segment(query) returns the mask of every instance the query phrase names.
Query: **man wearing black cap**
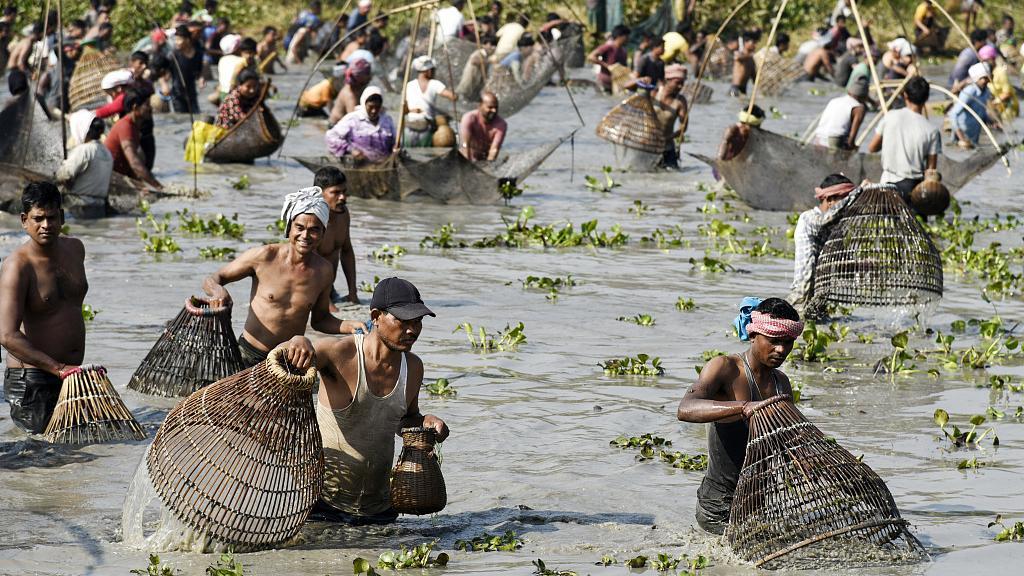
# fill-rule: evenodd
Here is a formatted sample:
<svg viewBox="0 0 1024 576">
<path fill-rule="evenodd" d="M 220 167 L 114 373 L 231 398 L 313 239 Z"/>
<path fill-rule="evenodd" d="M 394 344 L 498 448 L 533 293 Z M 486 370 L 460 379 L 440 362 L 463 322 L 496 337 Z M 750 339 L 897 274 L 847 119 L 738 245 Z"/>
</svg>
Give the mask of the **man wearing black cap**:
<svg viewBox="0 0 1024 576">
<path fill-rule="evenodd" d="M 405 427 L 425 427 L 435 429 L 439 443 L 449 435 L 448 427 L 439 417 L 419 413 L 418 398 L 424 372 L 422 360 L 410 351 L 422 331 L 422 317 L 435 315 L 423 302 L 413 283 L 393 276 L 377 283 L 371 302 L 372 329 L 368 335 L 357 334 L 352 338 L 318 340 L 314 348 L 308 339 L 293 339 L 289 344 L 289 359 L 299 360 L 298 368 L 305 368 L 315 358 L 321 378 L 316 409 L 324 447 L 326 470 L 320 509 L 326 516 L 352 524 L 391 523 L 397 516 L 390 502 L 389 478 L 394 456 L 395 434 Z"/>
</svg>

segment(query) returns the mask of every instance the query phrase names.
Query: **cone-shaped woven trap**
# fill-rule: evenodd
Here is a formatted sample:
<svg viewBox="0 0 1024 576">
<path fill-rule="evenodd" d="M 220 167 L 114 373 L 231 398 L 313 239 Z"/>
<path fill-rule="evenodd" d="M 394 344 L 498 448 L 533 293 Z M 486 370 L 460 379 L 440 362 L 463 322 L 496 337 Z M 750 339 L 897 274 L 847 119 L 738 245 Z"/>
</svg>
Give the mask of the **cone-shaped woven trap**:
<svg viewBox="0 0 1024 576">
<path fill-rule="evenodd" d="M 402 428 L 403 448 L 393 470 L 391 485 L 391 499 L 393 508 L 400 513 L 418 515 L 430 514 L 441 511 L 447 503 L 446 487 L 441 471 L 436 450 L 435 430 L 431 428 Z"/>
<path fill-rule="evenodd" d="M 168 414 L 148 452 L 147 467 L 153 485 L 163 504 L 183 523 L 212 542 L 232 547 L 237 551 L 265 548 L 285 543 L 296 535 L 320 495 L 324 470 L 322 442 L 316 421 L 311 391 L 318 381 L 316 369 L 311 367 L 304 373 L 294 373 L 284 360 L 285 349 L 278 348 L 262 363 L 196 391 Z"/>
<path fill-rule="evenodd" d="M 890 492 L 877 474 L 808 421 L 791 402 L 781 399 L 756 411 L 750 421 L 750 437 L 730 513 L 726 536 L 736 552 L 759 567 L 808 569 L 829 566 L 858 567 L 917 562 L 927 559 L 927 554 L 901 517 Z"/>
<path fill-rule="evenodd" d="M 108 378 L 104 367 L 97 365 L 84 365 L 64 377 L 55 409 L 44 433 L 45 438 L 51 443 L 74 444 L 85 444 L 124 440 L 141 440 L 146 438 L 146 433 L 125 405 Z"/>
<path fill-rule="evenodd" d="M 767 59 L 763 64 L 760 71 L 762 77 L 759 82 L 759 89 L 761 93 L 770 96 L 777 96 L 782 94 L 787 88 L 806 75 L 801 63 L 789 58 L 785 58 L 775 53 L 766 50 L 762 53 L 767 55 Z M 761 59 L 755 56 L 755 60 Z"/>
<path fill-rule="evenodd" d="M 91 48 L 87 48 L 77 62 L 70 82 L 68 98 L 71 111 L 105 102 L 106 96 L 101 87 L 102 78 L 109 72 L 123 68 L 119 60 L 115 57 Z"/>
<path fill-rule="evenodd" d="M 140 392 L 164 396 L 186 396 L 211 383 L 241 371 L 243 366 L 236 338 L 231 325 L 231 307 L 211 307 L 208 298 L 192 297 L 186 300 L 184 307 L 168 325 L 129 381 L 128 387 Z"/>
<path fill-rule="evenodd" d="M 847 208 L 839 221 L 821 232 L 826 239 L 818 256 L 814 270 L 814 300 L 846 305 L 881 306 L 903 306 L 920 305 L 941 297 L 943 292 L 943 274 L 940 254 L 926 232 L 891 185 L 868 185 Z"/>
<path fill-rule="evenodd" d="M 655 154 L 662 154 L 665 146 L 665 136 L 654 109 L 650 95 L 645 91 L 641 91 L 622 102 L 607 113 L 597 126 L 596 132 L 599 137 L 610 142 L 630 148 Z"/>
</svg>

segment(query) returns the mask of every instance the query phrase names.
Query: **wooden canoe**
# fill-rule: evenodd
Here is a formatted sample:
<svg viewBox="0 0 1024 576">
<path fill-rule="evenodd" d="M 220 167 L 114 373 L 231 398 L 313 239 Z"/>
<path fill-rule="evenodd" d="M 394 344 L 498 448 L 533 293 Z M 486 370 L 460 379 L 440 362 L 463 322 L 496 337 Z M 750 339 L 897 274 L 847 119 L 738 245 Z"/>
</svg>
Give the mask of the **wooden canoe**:
<svg viewBox="0 0 1024 576">
<path fill-rule="evenodd" d="M 882 173 L 880 155 L 851 151 L 831 150 L 813 145 L 804 145 L 797 141 L 766 130 L 754 129 L 741 153 L 727 162 L 697 154 L 689 154 L 713 167 L 747 204 L 756 209 L 779 211 L 793 211 L 809 209 L 815 205 L 813 190 L 829 174 L 841 172 L 857 184 L 865 178 L 877 183 Z M 943 176 L 943 182 L 952 193 L 963 187 L 974 177 L 994 164 L 1001 156 L 1000 152 L 991 148 L 985 148 L 962 160 L 956 160 L 944 155 L 939 157 L 938 170 Z"/>
<path fill-rule="evenodd" d="M 241 121 L 236 124 L 206 152 L 205 159 L 217 163 L 251 163 L 257 158 L 269 156 L 278 150 L 284 141 L 280 125 L 270 110 L 264 103 L 263 96 L 267 92 L 265 87 L 259 103 L 252 108 Z"/>
</svg>

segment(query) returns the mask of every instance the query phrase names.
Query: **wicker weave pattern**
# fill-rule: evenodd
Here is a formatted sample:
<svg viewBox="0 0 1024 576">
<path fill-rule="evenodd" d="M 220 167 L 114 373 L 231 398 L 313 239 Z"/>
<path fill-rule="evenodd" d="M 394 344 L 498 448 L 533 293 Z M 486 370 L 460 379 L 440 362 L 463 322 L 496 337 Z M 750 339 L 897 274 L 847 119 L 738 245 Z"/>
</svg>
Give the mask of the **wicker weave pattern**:
<svg viewBox="0 0 1024 576">
<path fill-rule="evenodd" d="M 123 67 L 117 58 L 88 47 L 75 65 L 74 73 L 70 81 L 68 100 L 72 111 L 102 103 L 106 97 L 101 87 L 101 80 L 108 73 Z"/>
<path fill-rule="evenodd" d="M 805 419 L 791 402 L 781 399 L 756 411 L 750 422 L 750 436 L 725 535 L 737 553 L 757 566 L 813 568 L 841 562 L 848 567 L 867 564 L 874 565 L 918 561 L 927 557 L 920 542 L 911 534 L 884 482 L 868 467 Z M 843 558 L 843 550 L 857 550 Z"/>
<path fill-rule="evenodd" d="M 318 378 L 315 367 L 300 375 L 291 373 L 284 359 L 284 348 L 276 348 L 264 362 L 204 388 L 185 399 L 169 414 L 149 449 L 147 467 L 154 487 L 161 500 L 183 523 L 223 544 L 246 550 L 275 546 L 295 536 L 319 497 L 323 481 L 324 465 L 322 445 L 310 393 Z"/>
<path fill-rule="evenodd" d="M 767 59 L 760 70 L 761 78 L 758 85 L 761 93 L 768 96 L 779 96 L 792 84 L 806 75 L 802 65 L 796 61 L 765 50 L 762 54 L 767 54 Z"/>
<path fill-rule="evenodd" d="M 400 513 L 418 515 L 428 514 L 441 511 L 447 503 L 446 489 L 435 449 L 435 431 L 431 428 L 402 428 L 403 448 L 394 468 L 391 485 L 391 499 L 394 509 Z"/>
<path fill-rule="evenodd" d="M 870 185 L 848 206 L 842 218 L 828 230 L 822 231 L 826 238 L 817 260 L 814 272 L 814 300 L 850 305 L 881 306 L 917 305 L 942 296 L 943 290 L 943 274 L 940 254 L 927 234 L 891 185 Z"/>
<path fill-rule="evenodd" d="M 665 136 L 654 109 L 650 95 L 643 90 L 625 100 L 610 111 L 597 126 L 596 132 L 599 137 L 610 142 L 640 151 L 661 155 L 665 146 Z"/>
<path fill-rule="evenodd" d="M 686 99 L 687 103 L 691 106 L 697 104 L 705 104 L 709 103 L 713 94 L 713 88 L 702 83 L 698 90 L 696 81 L 692 82 L 687 82 L 684 86 L 681 93 Z"/>
<path fill-rule="evenodd" d="M 237 372 L 243 369 L 237 341 L 231 325 L 231 308 L 211 308 L 208 298 L 192 297 L 185 301 L 185 306 L 166 328 L 131 378 L 128 387 L 140 392 L 164 396 L 186 396 L 207 385 Z"/>
<path fill-rule="evenodd" d="M 97 365 L 83 365 L 78 370 L 64 378 L 56 407 L 44 433 L 49 442 L 67 444 L 84 444 L 123 440 L 141 440 L 147 437 L 145 432 L 125 405 L 108 378 L 104 367 Z"/>
</svg>

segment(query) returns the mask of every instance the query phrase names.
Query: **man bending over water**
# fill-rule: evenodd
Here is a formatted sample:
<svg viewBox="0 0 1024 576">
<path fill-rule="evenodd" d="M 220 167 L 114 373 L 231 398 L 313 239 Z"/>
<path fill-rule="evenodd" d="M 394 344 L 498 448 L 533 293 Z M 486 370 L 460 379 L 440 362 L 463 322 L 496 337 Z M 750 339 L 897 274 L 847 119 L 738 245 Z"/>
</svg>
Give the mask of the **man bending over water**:
<svg viewBox="0 0 1024 576">
<path fill-rule="evenodd" d="M 368 335 L 357 334 L 352 338 L 318 340 L 315 346 L 307 339 L 298 335 L 289 342 L 289 358 L 301 359 L 297 368 L 304 369 L 315 359 L 321 377 L 316 410 L 324 446 L 326 469 L 321 505 L 325 516 L 356 525 L 393 522 L 397 517 L 390 500 L 390 474 L 394 456 L 395 435 L 404 427 L 433 427 L 438 442 L 443 442 L 449 434 L 448 426 L 437 416 L 420 414 L 418 399 L 424 372 L 423 361 L 410 351 L 422 331 L 423 316 L 436 316 L 423 302 L 416 287 L 405 280 L 393 276 L 378 283 L 371 298 L 371 318 L 373 328 Z"/>
<path fill-rule="evenodd" d="M 239 339 L 239 346 L 244 365 L 248 367 L 263 361 L 272 349 L 295 336 L 304 334 L 308 319 L 313 329 L 330 334 L 351 333 L 359 323 L 352 322 L 350 326 L 329 313 L 330 291 L 334 277 L 334 268 L 316 252 L 329 221 L 329 209 L 319 188 L 312 186 L 287 195 L 281 216 L 286 223 L 287 242 L 262 246 L 250 249 L 205 279 L 203 286 L 205 292 L 221 304 L 230 306 L 233 299 L 223 286 L 250 276 L 252 280 L 250 308 L 243 332 Z"/>
<path fill-rule="evenodd" d="M 85 328 L 81 310 L 88 286 L 84 265 L 84 246 L 80 240 L 61 236 L 61 229 L 64 222 L 60 191 L 50 182 L 29 183 L 23 190 L 21 222 L 30 239 L 13 251 L 0 268 L 0 343 L 8 352 L 3 393 L 11 407 L 11 417 L 17 426 L 30 433 L 42 433 L 50 420 L 58 399 L 63 374 L 78 366 L 83 360 L 85 344 Z"/>
<path fill-rule="evenodd" d="M 736 324 L 741 340 L 750 340 L 750 348 L 742 354 L 718 357 L 709 362 L 700 373 L 698 380 L 686 393 L 677 410 L 678 419 L 685 422 L 709 423 L 708 432 L 709 463 L 706 474 L 697 492 L 696 518 L 699 525 L 708 532 L 722 534 L 728 524 L 732 501 L 744 459 L 748 436 L 747 421 L 758 408 L 778 395 L 791 396 L 792 390 L 788 377 L 778 370 L 791 352 L 796 338 L 802 333 L 803 325 L 796 310 L 784 300 L 777 298 L 762 300 L 748 297 L 744 299 Z"/>
</svg>

